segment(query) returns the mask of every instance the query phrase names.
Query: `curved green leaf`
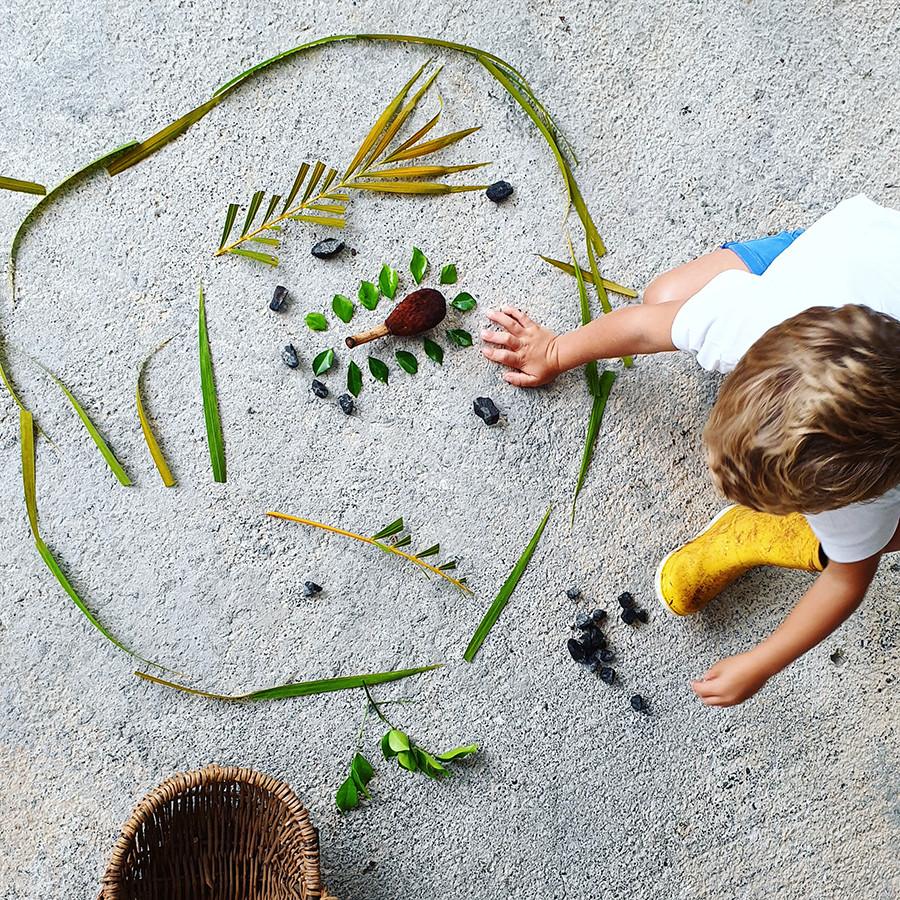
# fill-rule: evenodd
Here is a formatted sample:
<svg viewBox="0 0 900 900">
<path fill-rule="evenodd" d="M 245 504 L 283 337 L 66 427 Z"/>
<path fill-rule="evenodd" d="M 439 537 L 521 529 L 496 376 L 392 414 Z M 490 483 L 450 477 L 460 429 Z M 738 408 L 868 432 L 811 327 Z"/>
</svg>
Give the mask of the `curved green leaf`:
<svg viewBox="0 0 900 900">
<path fill-rule="evenodd" d="M 374 357 L 368 357 L 368 364 L 372 376 L 378 381 L 388 385 L 389 379 L 389 367 L 381 360 Z"/>
<path fill-rule="evenodd" d="M 377 307 L 380 296 L 378 287 L 370 281 L 362 281 L 358 291 L 358 298 L 362 306 L 369 310 L 373 310 Z"/>
<path fill-rule="evenodd" d="M 330 370 L 334 364 L 335 358 L 335 351 L 330 348 L 321 352 L 314 358 L 312 366 L 314 374 L 321 375 Z"/>
<path fill-rule="evenodd" d="M 347 377 L 347 384 L 348 390 L 354 397 L 358 397 L 362 389 L 362 373 L 356 362 L 352 361 L 348 364 Z"/>
<path fill-rule="evenodd" d="M 418 370 L 418 363 L 416 357 L 410 352 L 402 350 L 397 350 L 395 356 L 400 367 L 410 374 L 416 374 Z"/>
<path fill-rule="evenodd" d="M 441 270 L 439 279 L 441 284 L 456 284 L 458 277 L 456 264 L 446 264 Z"/>
<path fill-rule="evenodd" d="M 451 302 L 451 306 L 460 311 L 466 312 L 472 310 L 477 306 L 477 302 L 473 296 L 467 292 L 460 292 Z"/>
<path fill-rule="evenodd" d="M 226 466 L 223 436 L 208 333 L 204 292 L 201 284 L 199 291 L 199 356 L 201 388 L 208 447 L 214 480 L 220 483 L 226 482 Z"/>
<path fill-rule="evenodd" d="M 489 632 L 498 619 L 530 562 L 548 521 L 552 507 L 548 507 L 538 527 L 512 571 L 502 586 L 475 632 L 464 653 L 464 658 L 469 664 L 473 661 Z"/>
<path fill-rule="evenodd" d="M 444 352 L 442 347 L 430 338 L 425 337 L 423 340 L 424 351 L 429 358 L 438 365 L 442 365 L 444 358 Z"/>
<path fill-rule="evenodd" d="M 410 271 L 416 283 L 421 284 L 429 264 L 426 255 L 418 248 L 414 246 L 410 266 Z"/>
<path fill-rule="evenodd" d="M 333 311 L 338 318 L 346 324 L 350 322 L 354 314 L 355 308 L 352 302 L 345 295 L 337 294 L 332 301 L 332 307 Z"/>
<path fill-rule="evenodd" d="M 472 335 L 467 331 L 463 329 L 449 329 L 446 333 L 449 340 L 458 347 L 463 348 L 471 347 L 473 343 Z"/>
<path fill-rule="evenodd" d="M 394 299 L 398 285 L 399 279 L 398 272 L 386 264 L 384 264 L 379 274 L 379 286 L 381 294 L 389 299 Z"/>
<path fill-rule="evenodd" d="M 322 332 L 328 330 L 328 323 L 326 318 L 322 313 L 316 312 L 311 312 L 306 315 L 305 322 L 309 329 L 318 332 Z"/>
</svg>

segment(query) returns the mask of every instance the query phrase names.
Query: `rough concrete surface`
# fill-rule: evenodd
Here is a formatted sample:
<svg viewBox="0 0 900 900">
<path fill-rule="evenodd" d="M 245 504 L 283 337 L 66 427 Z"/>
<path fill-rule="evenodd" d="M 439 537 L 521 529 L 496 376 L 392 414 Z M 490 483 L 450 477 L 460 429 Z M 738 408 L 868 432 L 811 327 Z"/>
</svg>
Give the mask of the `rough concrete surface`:
<svg viewBox="0 0 900 900">
<path fill-rule="evenodd" d="M 309 333 L 302 316 L 375 275 L 384 260 L 404 270 L 414 243 L 438 266 L 452 260 L 480 307 L 458 321 L 476 332 L 489 305 L 511 300 L 556 329 L 577 324 L 575 284 L 532 254 L 565 255 L 562 187 L 551 153 L 524 114 L 470 58 L 401 45 L 354 44 L 312 51 L 247 84 L 181 139 L 124 176 L 87 178 L 36 222 L 20 250 L 18 304 L 3 300 L 3 340 L 48 364 L 80 397 L 136 479 L 133 489 L 119 487 L 56 388 L 12 348 L 11 373 L 55 445 L 39 444 L 38 498 L 45 535 L 94 611 L 128 644 L 218 690 L 238 691 L 306 678 L 447 661 L 441 671 L 377 691 L 419 702 L 391 708 L 398 721 L 429 747 L 477 740 L 484 751 L 449 783 L 433 783 L 380 763 L 370 806 L 342 817 L 332 801 L 353 752 L 364 700 L 358 692 L 250 706 L 224 705 L 143 683 L 66 598 L 34 552 L 22 503 L 16 406 L 0 397 L 0 697 L 0 898 L 93 898 L 119 826 L 139 798 L 171 772 L 216 761 L 254 766 L 292 784 L 320 827 L 325 881 L 341 900 L 416 898 L 889 898 L 898 896 L 897 569 L 886 559 L 864 605 L 843 628 L 738 709 L 704 709 L 687 684 L 719 657 L 751 647 L 781 620 L 810 578 L 771 570 L 751 573 L 696 619 L 675 622 L 656 609 L 651 578 L 658 557 L 695 532 L 720 505 L 703 467 L 699 435 L 719 383 L 680 354 L 642 359 L 616 382 L 574 529 L 567 516 L 589 410 L 582 374 L 571 373 L 541 392 L 515 392 L 475 350 L 449 349 L 442 370 L 424 359 L 416 378 L 395 370 L 388 388 L 368 381 L 352 419 L 309 393 L 311 356 L 346 332 Z M 581 156 L 577 175 L 608 246 L 605 273 L 633 286 L 723 241 L 805 224 L 856 191 L 900 205 L 900 17 L 893 2 L 485 2 L 286 2 L 4 0 L 0 47 L 0 173 L 53 183 L 104 151 L 157 130 L 254 62 L 322 34 L 369 30 L 431 34 L 483 46 L 521 67 Z M 436 199 L 361 197 L 351 205 L 347 240 L 359 253 L 321 264 L 307 252 L 322 229 L 291 226 L 277 273 L 238 259 L 212 259 L 226 205 L 262 188 L 284 191 L 303 159 L 345 163 L 378 110 L 429 54 L 439 59 L 446 130 L 482 122 L 484 129 L 445 155 L 454 162 L 492 159 L 491 176 L 515 183 L 514 200 L 498 208 L 477 193 Z M 465 598 L 364 547 L 263 516 L 274 508 L 368 531 L 403 513 L 420 543 L 436 541 L 459 555 L 477 595 Z M 609 610 L 626 587 L 652 610 L 648 627 L 611 626 L 621 683 L 610 689 L 567 659 L 563 645 L 577 606 L 562 593 L 572 583 Z M 211 483 L 196 359 L 197 282 L 204 282 L 227 448 L 229 483 Z M 531 567 L 474 666 L 460 653 L 549 502 L 558 505 Z M 147 372 L 146 397 L 180 486 L 161 487 L 145 450 L 132 403 L 137 362 L 169 336 Z M 34 200 L 4 193 L 0 213 L 4 246 Z M 493 396 L 506 416 L 489 430 L 470 411 L 476 395 Z M 275 283 L 288 285 L 294 301 L 284 316 L 264 308 Z M 285 342 L 295 342 L 304 366 L 291 372 L 278 359 Z M 649 698 L 651 716 L 634 715 L 627 699 L 636 690 Z M 376 761 L 379 730 L 370 726 L 362 747 Z M 326 380 L 338 394 L 350 353 Z M 301 596 L 307 578 L 326 587 L 315 600 Z"/>
</svg>

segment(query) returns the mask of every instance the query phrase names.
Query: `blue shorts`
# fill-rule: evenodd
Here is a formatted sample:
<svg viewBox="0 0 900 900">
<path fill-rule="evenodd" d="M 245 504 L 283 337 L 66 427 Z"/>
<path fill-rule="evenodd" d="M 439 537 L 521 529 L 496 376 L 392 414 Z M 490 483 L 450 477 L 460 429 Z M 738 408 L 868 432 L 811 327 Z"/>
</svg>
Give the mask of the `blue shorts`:
<svg viewBox="0 0 900 900">
<path fill-rule="evenodd" d="M 804 228 L 791 231 L 784 231 L 772 236 L 746 241 L 736 241 L 723 243 L 722 248 L 731 250 L 739 256 L 753 274 L 760 275 L 766 270 L 776 257 L 788 247 L 797 237 L 803 233 Z"/>
</svg>

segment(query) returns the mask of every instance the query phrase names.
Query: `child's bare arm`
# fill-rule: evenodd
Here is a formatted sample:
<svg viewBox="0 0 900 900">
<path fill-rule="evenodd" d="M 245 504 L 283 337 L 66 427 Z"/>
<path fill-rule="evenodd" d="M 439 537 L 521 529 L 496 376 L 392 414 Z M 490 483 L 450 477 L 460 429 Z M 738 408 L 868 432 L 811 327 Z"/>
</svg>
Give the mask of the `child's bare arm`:
<svg viewBox="0 0 900 900">
<path fill-rule="evenodd" d="M 875 573 L 881 553 L 864 560 L 853 563 L 830 563 L 784 621 L 772 635 L 751 651 L 721 660 L 708 671 L 701 680 L 691 683 L 695 692 L 707 705 L 728 706 L 741 703 L 761 688 L 767 680 L 827 637 L 858 608 Z"/>
<path fill-rule="evenodd" d="M 488 312 L 488 318 L 503 330 L 484 330 L 481 335 L 486 344 L 481 351 L 485 357 L 511 369 L 502 376 L 511 384 L 524 387 L 534 387 L 551 381 L 560 373 L 594 360 L 637 354 L 672 351 L 671 328 L 675 315 L 686 300 L 637 305 L 618 309 L 572 332 L 558 335 L 534 322 L 524 312 L 509 306 Z"/>
</svg>

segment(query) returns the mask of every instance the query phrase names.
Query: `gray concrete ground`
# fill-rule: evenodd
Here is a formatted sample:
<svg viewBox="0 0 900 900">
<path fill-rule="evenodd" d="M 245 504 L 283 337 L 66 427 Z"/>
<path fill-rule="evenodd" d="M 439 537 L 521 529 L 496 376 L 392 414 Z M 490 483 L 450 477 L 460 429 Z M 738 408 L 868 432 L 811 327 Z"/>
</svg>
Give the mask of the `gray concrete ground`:
<svg viewBox="0 0 900 900">
<path fill-rule="evenodd" d="M 246 86 L 179 141 L 121 178 L 94 177 L 54 206 L 22 245 L 18 306 L 3 305 L 3 338 L 52 367 L 80 396 L 137 479 L 129 491 L 116 484 L 53 386 L 15 354 L 11 370 L 58 449 L 39 448 L 39 505 L 46 535 L 93 609 L 130 644 L 220 690 L 237 691 L 298 679 L 446 660 L 443 671 L 377 692 L 420 702 L 393 709 L 398 720 L 430 747 L 478 740 L 484 752 L 450 783 L 435 784 L 381 764 L 370 807 L 341 817 L 332 802 L 354 747 L 363 699 L 356 693 L 251 706 L 221 705 L 137 681 L 130 662 L 90 628 L 43 567 L 29 539 L 20 486 L 16 408 L 0 399 L 0 585 L 0 897 L 93 897 L 119 826 L 137 799 L 173 771 L 216 761 L 254 766 L 292 783 L 320 826 L 326 880 L 341 900 L 485 898 L 890 898 L 898 894 L 896 567 L 885 562 L 862 609 L 836 634 L 738 709 L 709 711 L 694 700 L 687 683 L 719 657 L 751 646 L 777 624 L 810 579 L 793 573 L 754 572 L 693 621 L 672 621 L 657 611 L 651 592 L 654 562 L 720 507 L 700 457 L 700 432 L 718 384 L 683 356 L 644 358 L 616 384 L 574 530 L 566 519 L 589 407 L 578 372 L 542 392 L 514 392 L 475 351 L 448 350 L 446 364 L 365 388 L 353 419 L 308 393 L 310 357 L 339 336 L 308 333 L 301 318 L 389 262 L 403 269 L 415 243 L 438 265 L 453 260 L 480 310 L 462 319 L 475 332 L 488 305 L 512 300 L 557 329 L 577 323 L 575 285 L 532 254 L 564 255 L 562 188 L 550 153 L 523 114 L 469 58 L 438 52 L 447 129 L 482 122 L 485 129 L 450 153 L 454 161 L 486 159 L 517 187 L 514 201 L 497 209 L 478 194 L 441 199 L 363 198 L 353 202 L 347 238 L 359 254 L 323 265 L 307 253 L 319 230 L 292 226 L 277 274 L 235 259 L 211 259 L 226 204 L 262 187 L 284 190 L 303 159 L 346 160 L 379 107 L 429 54 L 421 48 L 356 44 L 309 53 Z M 432 2 L 89 2 L 6 0 L 0 39 L 0 172 L 53 183 L 97 154 L 166 124 L 251 63 L 320 34 L 362 30 L 428 33 L 482 45 L 522 67 L 580 152 L 579 178 L 609 247 L 607 275 L 640 287 L 659 271 L 727 240 L 805 224 L 856 191 L 900 205 L 900 82 L 896 60 L 900 21 L 893 2 L 449 3 Z M 460 554 L 477 596 L 465 598 L 355 544 L 262 517 L 272 507 L 366 531 L 402 513 L 421 542 L 437 541 Z M 568 660 L 563 647 L 576 606 L 561 593 L 572 582 L 608 609 L 625 587 L 651 608 L 652 622 L 638 632 L 612 627 L 621 683 L 610 690 Z M 206 285 L 230 474 L 227 486 L 212 484 L 206 455 L 195 351 L 197 281 Z M 550 501 L 559 504 L 532 566 L 474 666 L 459 659 L 472 630 Z M 169 492 L 159 485 L 144 448 L 132 402 L 136 363 L 163 338 L 175 336 L 148 371 L 147 399 L 181 484 Z M 488 430 L 470 412 L 475 395 L 492 395 L 506 414 L 502 426 Z M 4 194 L 0 218 L 4 246 L 32 201 Z M 287 315 L 273 316 L 264 304 L 279 281 L 295 298 Z M 277 357 L 286 340 L 298 345 L 304 368 L 289 372 Z M 653 715 L 639 718 L 627 705 L 633 690 L 649 698 Z M 326 586 L 313 601 L 300 596 L 307 577 Z M 378 731 L 369 729 L 363 748 L 376 760 Z"/>
</svg>

